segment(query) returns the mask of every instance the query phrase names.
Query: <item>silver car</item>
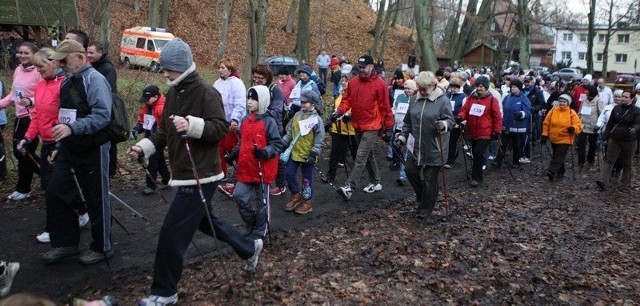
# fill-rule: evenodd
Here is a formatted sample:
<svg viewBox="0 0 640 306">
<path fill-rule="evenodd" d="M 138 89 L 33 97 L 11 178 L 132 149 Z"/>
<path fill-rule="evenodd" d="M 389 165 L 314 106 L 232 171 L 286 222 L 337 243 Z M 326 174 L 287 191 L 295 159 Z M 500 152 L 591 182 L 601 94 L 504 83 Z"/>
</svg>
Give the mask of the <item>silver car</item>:
<svg viewBox="0 0 640 306">
<path fill-rule="evenodd" d="M 567 81 L 580 80 L 583 78 L 583 74 L 581 70 L 576 68 L 563 68 L 558 71 L 554 72 L 551 77 L 556 77 L 556 76 L 563 80 Z"/>
</svg>

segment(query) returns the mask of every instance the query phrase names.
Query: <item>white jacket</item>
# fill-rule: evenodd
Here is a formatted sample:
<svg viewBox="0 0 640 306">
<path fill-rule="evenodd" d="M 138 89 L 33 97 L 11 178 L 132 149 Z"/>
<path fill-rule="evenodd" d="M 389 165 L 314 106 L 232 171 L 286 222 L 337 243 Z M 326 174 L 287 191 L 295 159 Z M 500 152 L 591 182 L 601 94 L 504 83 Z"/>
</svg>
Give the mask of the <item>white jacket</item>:
<svg viewBox="0 0 640 306">
<path fill-rule="evenodd" d="M 230 123 L 232 119 L 239 123 L 246 114 L 246 97 L 247 91 L 243 82 L 238 78 L 234 76 L 230 76 L 225 79 L 220 78 L 214 82 L 213 87 L 219 91 L 222 97 L 226 121 Z"/>
</svg>

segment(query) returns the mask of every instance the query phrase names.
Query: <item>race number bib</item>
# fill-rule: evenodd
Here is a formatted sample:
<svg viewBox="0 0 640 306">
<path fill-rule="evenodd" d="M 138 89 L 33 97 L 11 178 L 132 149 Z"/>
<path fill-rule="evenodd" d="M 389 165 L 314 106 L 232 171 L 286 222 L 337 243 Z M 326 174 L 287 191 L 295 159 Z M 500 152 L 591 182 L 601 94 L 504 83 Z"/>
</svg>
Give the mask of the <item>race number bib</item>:
<svg viewBox="0 0 640 306">
<path fill-rule="evenodd" d="M 415 140 L 415 139 L 412 134 L 409 134 L 408 137 L 406 146 L 407 150 L 408 150 L 413 153 L 414 152 Z"/>
<path fill-rule="evenodd" d="M 469 112 L 470 115 L 479 117 L 483 115 L 485 110 L 486 106 L 479 104 L 472 104 L 472 105 Z"/>
<path fill-rule="evenodd" d="M 299 99 L 300 97 L 301 90 L 298 88 L 294 88 L 291 92 L 290 97 L 288 98 L 293 99 Z"/>
<path fill-rule="evenodd" d="M 298 122 L 300 130 L 300 136 L 304 136 L 310 133 L 314 126 L 318 124 L 318 117 L 316 116 L 312 116 L 312 117 L 302 120 Z"/>
<path fill-rule="evenodd" d="M 70 124 L 76 121 L 77 109 L 73 109 L 59 108 L 58 122 L 62 124 Z"/>
<path fill-rule="evenodd" d="M 399 114 L 406 114 L 408 110 L 409 106 L 409 103 L 400 103 L 396 108 L 396 112 Z"/>
<path fill-rule="evenodd" d="M 592 109 L 591 107 L 584 105 L 583 105 L 580 111 L 580 115 L 589 116 L 591 115 Z"/>
<path fill-rule="evenodd" d="M 150 131 L 152 130 L 155 123 L 155 118 L 154 116 L 149 114 L 145 114 L 143 120 L 143 129 Z"/>
<path fill-rule="evenodd" d="M 585 93 L 581 94 L 580 93 L 579 100 L 581 101 L 585 101 L 587 98 L 587 94 L 583 94 Z"/>
</svg>

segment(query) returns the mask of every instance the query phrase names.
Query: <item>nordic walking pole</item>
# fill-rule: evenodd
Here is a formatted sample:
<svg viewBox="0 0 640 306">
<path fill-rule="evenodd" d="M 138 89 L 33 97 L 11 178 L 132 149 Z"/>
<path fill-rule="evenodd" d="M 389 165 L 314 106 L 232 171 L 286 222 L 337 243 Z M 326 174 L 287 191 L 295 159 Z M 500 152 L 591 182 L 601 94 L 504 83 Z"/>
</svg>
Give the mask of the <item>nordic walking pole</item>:
<svg viewBox="0 0 640 306">
<path fill-rule="evenodd" d="M 572 133 L 571 136 L 571 144 L 569 150 L 570 148 L 571 153 L 571 157 L 572 173 L 572 178 L 574 181 L 576 180 L 575 175 L 575 170 L 574 155 L 573 150 L 574 152 L 574 145 L 573 147 L 574 137 Z"/>
<path fill-rule="evenodd" d="M 469 172 L 467 166 L 466 153 L 464 150 L 465 146 L 466 148 L 467 146 L 465 138 L 465 133 L 466 125 L 460 125 L 461 133 L 461 138 L 463 146 L 463 156 L 462 156 L 464 164 L 466 179 L 466 180 L 470 180 Z M 473 153 L 471 149 L 472 155 Z"/>
<path fill-rule="evenodd" d="M 265 191 L 264 182 L 264 178 L 262 164 L 260 159 L 256 158 L 258 163 L 258 172 L 260 179 L 260 187 L 262 202 L 267 211 L 267 230 L 269 238 L 269 241 L 270 245 L 272 244 L 271 229 L 270 225 L 271 213 L 268 197 L 268 195 Z M 258 149 L 258 144 L 254 141 L 254 148 Z"/>
<path fill-rule="evenodd" d="M 114 199 L 136 215 L 146 221 L 148 221 L 148 219 L 141 214 L 130 206 L 125 202 L 121 199 L 111 192 L 109 192 L 110 196 L 114 198 Z"/>
<path fill-rule="evenodd" d="M 449 209 L 448 194 L 446 182 L 446 177 L 443 165 L 444 165 L 444 156 L 443 151 L 442 136 L 442 132 L 438 130 L 438 141 L 440 154 L 441 164 L 442 164 L 440 168 L 442 173 L 443 183 L 444 202 L 445 206 L 446 214 L 449 215 Z"/>
<path fill-rule="evenodd" d="M 159 187 L 156 181 L 151 175 L 149 171 L 147 166 L 145 164 L 145 160 L 144 156 L 139 156 L 137 162 L 141 165 L 145 172 L 147 177 L 153 182 L 156 190 L 160 195 L 162 200 L 165 204 L 169 204 L 164 194 Z"/>
<path fill-rule="evenodd" d="M 189 159 L 191 163 L 193 176 L 194 176 L 201 201 L 204 207 L 207 221 L 212 232 L 212 236 L 215 238 L 214 243 L 219 253 L 221 250 L 216 232 L 212 221 L 210 212 L 202 188 L 190 147 L 187 135 L 183 132 L 180 136 L 183 138 L 186 150 L 188 154 Z M 218 259 L 222 268 L 228 283 L 231 284 L 231 279 L 227 270 L 226 265 L 223 258 L 221 254 L 218 254 Z M 228 287 L 232 290 L 231 286 Z"/>
<path fill-rule="evenodd" d="M 314 169 L 319 173 L 322 178 L 323 179 L 328 182 L 328 183 L 342 198 L 348 202 L 350 202 L 350 200 L 343 195 L 335 186 L 331 181 L 327 179 L 327 178 L 319 168 L 314 164 Z"/>
<path fill-rule="evenodd" d="M 498 146 L 500 153 L 501 155 L 502 153 L 503 158 L 509 172 L 510 176 L 511 176 L 514 183 L 515 183 L 515 178 L 513 174 L 505 153 L 502 143 L 501 138 L 502 135 L 501 134 L 498 140 Z"/>
</svg>

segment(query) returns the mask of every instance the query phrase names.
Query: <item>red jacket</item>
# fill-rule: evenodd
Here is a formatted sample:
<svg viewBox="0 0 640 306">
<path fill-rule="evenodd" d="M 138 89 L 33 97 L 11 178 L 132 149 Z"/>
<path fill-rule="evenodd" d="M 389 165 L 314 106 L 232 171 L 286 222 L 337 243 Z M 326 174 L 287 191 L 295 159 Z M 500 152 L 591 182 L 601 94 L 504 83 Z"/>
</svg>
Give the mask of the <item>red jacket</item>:
<svg viewBox="0 0 640 306">
<path fill-rule="evenodd" d="M 144 117 L 148 112 L 151 107 L 151 113 L 155 118 L 156 126 L 159 127 L 161 126 L 162 115 L 166 99 L 164 95 L 160 93 L 160 96 L 158 100 L 150 106 L 145 103 L 140 109 L 137 120 L 137 124 L 144 124 Z"/>
<path fill-rule="evenodd" d="M 588 92 L 587 88 L 583 85 L 578 85 L 580 86 L 575 87 L 572 93 L 572 98 L 573 100 L 571 104 L 570 103 L 570 108 L 576 111 L 577 112 L 580 110 L 582 101 L 581 102 L 580 97 L 583 93 L 585 96 L 589 93 Z"/>
<path fill-rule="evenodd" d="M 366 77 L 356 77 L 349 81 L 347 89 L 343 94 L 343 98 L 338 110 L 342 115 L 351 109 L 352 119 L 352 124 L 356 130 L 363 131 L 376 131 L 382 129 L 391 129 L 394 123 L 394 119 L 389 100 L 388 87 L 384 80 L 376 74 Z"/>
<path fill-rule="evenodd" d="M 500 107 L 496 98 L 488 92 L 486 92 L 486 96 L 482 97 L 478 96 L 475 92 L 467 98 L 465 103 L 461 108 L 458 114 L 463 120 L 467 120 L 467 134 L 470 139 L 490 139 L 493 132 L 501 133 L 502 129 L 502 116 L 500 111 Z M 484 107 L 483 111 L 479 111 L 482 107 L 478 108 L 479 105 Z M 479 112 L 483 113 L 478 117 Z"/>
<path fill-rule="evenodd" d="M 65 78 L 63 74 L 51 80 L 43 79 L 37 83 L 35 88 L 34 99 L 36 102 L 31 112 L 31 121 L 27 131 L 24 137 L 30 140 L 33 140 L 39 136 L 43 142 L 53 142 L 52 131 L 53 125 L 58 123 L 59 106 L 60 98 L 60 92 L 61 84 Z"/>
<path fill-rule="evenodd" d="M 236 168 L 236 180 L 243 183 L 260 183 L 259 169 L 257 160 L 253 153 L 255 145 L 259 148 L 263 148 L 267 150 L 272 158 L 260 161 L 261 163 L 264 179 L 264 183 L 269 184 L 275 179 L 278 169 L 279 152 L 282 150 L 282 141 L 275 120 L 266 114 L 250 114 L 243 119 L 241 123 L 238 162 Z"/>
</svg>

